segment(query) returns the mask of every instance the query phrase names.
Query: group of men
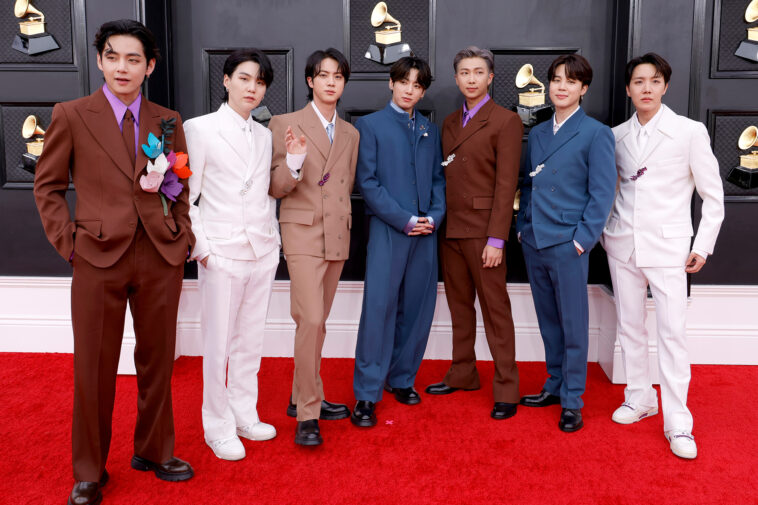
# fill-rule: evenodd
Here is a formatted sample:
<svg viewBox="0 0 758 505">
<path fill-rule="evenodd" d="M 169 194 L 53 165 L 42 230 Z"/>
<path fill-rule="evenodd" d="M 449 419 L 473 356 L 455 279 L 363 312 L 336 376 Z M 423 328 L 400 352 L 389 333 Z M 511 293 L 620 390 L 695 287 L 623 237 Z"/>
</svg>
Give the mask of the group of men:
<svg viewBox="0 0 758 505">
<path fill-rule="evenodd" d="M 390 67 L 390 101 L 384 109 L 360 118 L 354 127 L 337 116 L 336 107 L 350 75 L 348 60 L 335 48 L 312 53 L 304 70 L 310 101 L 302 110 L 272 118 L 269 127 L 273 141 L 269 188 L 246 184 L 239 192 L 261 191 L 281 200 L 278 220 L 291 283 L 291 313 L 296 324 L 293 387 L 287 414 L 297 418 L 295 443 L 314 446 L 323 442 L 318 421 L 349 418 L 357 427 L 375 426 L 377 404 L 386 390 L 399 402 L 413 406 L 422 400 L 414 385 L 431 326 L 437 295 L 438 254 L 453 325 L 453 360 L 443 380 L 426 388 L 428 395 L 441 395 L 480 388 L 474 345 L 476 338 L 475 298 L 479 298 L 487 340 L 494 362 L 492 418 L 500 420 L 515 416 L 518 404 L 534 407 L 561 404 L 560 429 L 569 432 L 580 429 L 587 356 L 587 256 L 600 239 L 609 257 L 618 314 L 618 331 L 628 379 L 624 403 L 612 416 L 617 423 L 633 423 L 657 413 L 658 401 L 650 379 L 644 318 L 647 285 L 656 300 L 664 427 L 672 451 L 682 458 L 696 457 L 691 415 L 686 406 L 689 375 L 685 335 L 686 273 L 698 271 L 712 251 L 723 215 L 723 190 L 705 127 L 661 105 L 672 70 L 661 57 L 651 53 L 628 62 L 626 90 L 637 110 L 631 119 L 612 130 L 586 116 L 579 105 L 593 75 L 585 58 L 572 54 L 555 61 L 549 71 L 550 96 L 557 114 L 530 131 L 526 160 L 521 168 L 522 123 L 516 114 L 496 104 L 487 92 L 495 73 L 492 53 L 472 46 L 456 54 L 452 67 L 464 104 L 444 120 L 442 132 L 416 109 L 433 80 L 428 63 L 415 56 L 403 58 Z M 173 482 L 193 476 L 191 465 L 175 457 L 170 382 L 174 353 L 177 312 L 184 260 L 209 258 L 193 235 L 187 179 L 179 177 L 174 190 L 161 186 L 160 199 L 148 184 L 158 162 L 151 162 L 149 133 L 171 135 L 174 152 L 188 152 L 179 114 L 147 101 L 139 92 L 143 81 L 153 70 L 157 53 L 154 39 L 142 24 L 124 20 L 103 25 L 94 40 L 106 84 L 90 96 L 56 105 L 35 179 L 35 195 L 47 236 L 61 256 L 73 265 L 72 296 L 75 382 L 73 436 L 74 485 L 69 504 L 100 504 L 108 476 L 105 466 L 109 448 L 116 373 L 127 299 L 134 317 L 139 398 L 132 467 Z M 327 320 L 348 251 L 352 219 L 350 200 L 354 182 L 365 202 L 370 222 L 363 304 L 355 356 L 354 408 L 326 401 L 319 372 Z M 548 377 L 541 393 L 520 398 L 513 321 L 507 290 L 505 252 L 519 183 L 523 194 L 517 224 L 545 348 Z M 691 250 L 690 199 L 695 188 L 703 200 L 702 220 Z M 268 425 L 256 427 L 236 427 L 240 436 L 261 440 L 275 435 Z M 71 176 L 78 193 L 73 221 L 64 197 Z M 216 234 L 231 240 L 230 231 L 218 225 Z M 270 84 L 261 71 L 251 82 Z M 261 253 L 263 257 L 278 249 L 273 245 Z M 237 131 L 251 134 L 243 121 Z"/>
</svg>

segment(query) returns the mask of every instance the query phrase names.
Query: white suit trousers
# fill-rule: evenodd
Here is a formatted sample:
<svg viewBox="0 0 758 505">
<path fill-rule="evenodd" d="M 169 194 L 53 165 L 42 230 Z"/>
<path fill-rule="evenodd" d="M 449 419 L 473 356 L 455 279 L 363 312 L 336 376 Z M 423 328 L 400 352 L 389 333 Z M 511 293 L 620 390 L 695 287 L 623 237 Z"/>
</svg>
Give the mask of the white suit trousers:
<svg viewBox="0 0 758 505">
<path fill-rule="evenodd" d="M 692 431 L 693 421 L 692 416 L 686 405 L 690 378 L 690 367 L 686 339 L 687 288 L 684 267 L 636 267 L 636 255 L 632 254 L 628 263 L 621 262 L 609 255 L 608 259 L 616 303 L 618 336 L 626 373 L 625 401 L 638 406 L 651 407 L 658 405 L 657 394 L 650 377 L 648 350 L 648 334 L 645 326 L 647 290 L 649 284 L 656 307 L 657 331 L 657 345 L 660 376 L 661 398 L 665 432 L 672 430 Z"/>
<path fill-rule="evenodd" d="M 227 439 L 236 436 L 236 428 L 258 422 L 257 408 L 258 387 L 257 374 L 260 367 L 266 318 L 275 274 L 279 259 L 279 248 L 275 249 L 258 260 L 237 260 L 211 254 L 205 267 L 198 261 L 198 277 L 201 300 L 201 330 L 203 341 L 203 389 L 202 420 L 206 441 Z"/>
</svg>

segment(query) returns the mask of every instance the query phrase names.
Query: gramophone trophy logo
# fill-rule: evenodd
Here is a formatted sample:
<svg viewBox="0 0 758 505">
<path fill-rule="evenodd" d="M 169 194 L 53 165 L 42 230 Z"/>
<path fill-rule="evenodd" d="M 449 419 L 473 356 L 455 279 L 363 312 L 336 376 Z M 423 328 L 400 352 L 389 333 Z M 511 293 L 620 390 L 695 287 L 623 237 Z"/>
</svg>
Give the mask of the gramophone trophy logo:
<svg viewBox="0 0 758 505">
<path fill-rule="evenodd" d="M 19 23 L 20 33 L 15 36 L 12 44 L 12 48 L 26 54 L 31 56 L 40 54 L 61 48 L 54 37 L 45 31 L 45 17 L 43 13 L 31 5 L 31 0 L 16 0 L 14 9 L 14 13 L 17 18 L 22 19 Z"/>
<path fill-rule="evenodd" d="M 515 81 L 517 88 L 521 89 L 532 84 L 538 86 L 518 94 L 519 100 L 516 110 L 524 125 L 530 127 L 550 118 L 553 113 L 552 106 L 545 104 L 545 85 L 534 76 L 534 70 L 532 65 L 528 63 L 521 67 L 517 74 Z"/>
<path fill-rule="evenodd" d="M 376 28 L 385 25 L 387 26 L 375 31 L 375 43 L 370 44 L 364 56 L 368 59 L 384 65 L 389 65 L 404 57 L 412 55 L 410 47 L 407 43 L 402 43 L 402 38 L 401 23 L 389 14 L 386 2 L 379 2 L 373 9 L 370 20 L 372 25 Z"/>
<path fill-rule="evenodd" d="M 38 137 L 26 143 L 27 151 L 22 154 L 22 167 L 34 175 L 37 161 L 43 150 L 44 142 L 40 137 L 44 136 L 45 132 L 39 125 L 38 117 L 30 114 L 25 120 L 22 126 L 22 137 L 26 139 L 30 139 Z"/>
<path fill-rule="evenodd" d="M 754 62 L 758 62 L 758 26 L 754 26 L 747 28 L 747 40 L 742 41 L 734 54 L 737 56 L 750 60 Z M 752 23 L 758 20 L 758 0 L 752 0 L 749 4 L 745 12 L 745 21 L 748 23 Z"/>
<path fill-rule="evenodd" d="M 758 149 L 748 154 L 740 155 L 740 166 L 734 167 L 727 176 L 727 180 L 732 183 L 745 189 L 750 189 L 758 187 Z M 758 146 L 758 128 L 755 126 L 749 126 L 741 134 L 738 141 L 738 146 L 740 150 L 745 151 L 755 146 Z"/>
</svg>

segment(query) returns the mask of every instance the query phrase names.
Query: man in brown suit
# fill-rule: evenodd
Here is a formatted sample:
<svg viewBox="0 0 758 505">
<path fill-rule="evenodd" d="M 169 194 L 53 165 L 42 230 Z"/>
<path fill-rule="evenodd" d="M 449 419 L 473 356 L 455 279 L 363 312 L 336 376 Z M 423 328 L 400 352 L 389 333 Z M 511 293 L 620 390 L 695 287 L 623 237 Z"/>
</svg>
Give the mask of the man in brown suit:
<svg viewBox="0 0 758 505">
<path fill-rule="evenodd" d="M 442 141 L 446 183 L 447 218 L 440 247 L 440 253 L 447 301 L 450 309 L 453 329 L 453 358 L 451 367 L 442 382 L 427 386 L 426 393 L 439 395 L 451 393 L 459 389 L 469 390 L 480 389 L 474 348 L 476 336 L 475 292 L 479 297 L 488 344 L 494 361 L 495 371 L 493 385 L 494 403 L 491 418 L 505 419 L 515 415 L 519 398 L 514 329 L 509 298 L 506 289 L 506 265 L 504 261 L 504 250 L 511 224 L 519 167 L 523 126 L 517 115 L 495 104 L 486 92 L 493 78 L 494 63 L 492 52 L 472 46 L 459 52 L 454 59 L 455 80 L 465 99 L 463 107 L 449 115 L 443 123 Z"/>
<path fill-rule="evenodd" d="M 326 332 L 325 323 L 330 311 L 343 265 L 348 256 L 351 224 L 351 194 L 354 180 L 359 136 L 354 127 L 337 116 L 336 106 L 350 75 L 349 63 L 338 50 L 330 48 L 325 51 L 316 51 L 308 59 L 305 71 L 311 102 L 298 112 L 273 117 L 269 125 L 273 135 L 273 155 L 270 193 L 281 200 L 279 221 L 284 252 L 290 276 L 291 314 L 296 324 L 294 356 L 295 365 L 292 394 L 287 414 L 297 419 L 295 442 L 301 445 L 318 445 L 323 442 L 318 425 L 318 419 L 330 420 L 347 418 L 350 412 L 346 406 L 325 401 L 320 372 L 320 359 Z"/>
<path fill-rule="evenodd" d="M 167 192 L 177 200 L 164 206 L 156 184 L 146 184 L 147 155 L 139 146 L 148 142 L 148 134 L 161 135 L 161 120 L 175 119 L 174 132 L 167 137 L 176 151 L 187 151 L 179 114 L 147 101 L 140 93 L 141 82 L 152 72 L 158 52 L 154 37 L 143 25 L 130 19 L 105 23 L 95 37 L 98 67 L 104 72 L 105 84 L 90 96 L 56 105 L 36 173 L 34 193 L 46 235 L 61 256 L 73 265 L 72 292 L 72 319 L 74 339 L 73 465 L 75 483 L 68 504 L 99 504 L 109 475 L 105 469 L 110 443 L 117 371 L 127 300 L 131 308 L 137 342 L 134 357 L 137 372 L 138 398 L 132 467 L 144 471 L 151 470 L 161 479 L 172 481 L 189 479 L 194 474 L 190 464 L 173 457 L 174 430 L 170 384 L 174 355 L 177 312 L 183 274 L 183 265 L 194 242 L 189 219 L 186 183 L 167 173 L 164 178 L 180 185 Z M 76 208 L 73 222 L 65 198 L 70 176 L 76 189 Z"/>
</svg>

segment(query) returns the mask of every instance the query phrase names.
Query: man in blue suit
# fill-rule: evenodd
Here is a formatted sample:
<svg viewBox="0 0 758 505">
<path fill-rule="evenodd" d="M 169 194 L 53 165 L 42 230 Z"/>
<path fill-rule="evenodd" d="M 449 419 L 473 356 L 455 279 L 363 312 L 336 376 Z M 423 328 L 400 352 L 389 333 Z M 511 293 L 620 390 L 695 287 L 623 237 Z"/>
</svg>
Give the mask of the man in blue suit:
<svg viewBox="0 0 758 505">
<path fill-rule="evenodd" d="M 350 420 L 357 426 L 370 427 L 376 424 L 375 403 L 382 399 L 382 388 L 392 393 L 399 402 L 410 405 L 417 404 L 422 400 L 413 385 L 426 346 L 435 308 L 437 291 L 437 228 L 445 215 L 445 185 L 441 159 L 441 144 L 437 127 L 414 109 L 433 79 L 426 61 L 416 57 L 404 57 L 391 66 L 389 86 L 393 98 L 384 109 L 359 119 L 356 124 L 360 137 L 356 182 L 365 202 L 370 221 L 363 304 L 356 349 L 354 391 L 357 402 Z"/>
<path fill-rule="evenodd" d="M 546 364 L 549 376 L 540 394 L 524 396 L 520 401 L 523 406 L 541 407 L 560 403 L 562 407 L 559 428 L 566 432 L 578 431 L 583 425 L 581 409 L 586 380 L 588 345 L 588 307 L 587 284 L 589 253 L 599 239 L 613 202 L 616 178 L 614 137 L 609 127 L 587 116 L 579 105 L 592 79 L 592 70 L 586 59 L 579 55 L 562 55 L 552 63 L 548 73 L 550 98 L 556 108 L 553 119 L 535 126 L 529 135 L 517 228 L 522 246 L 540 330 L 544 344 Z"/>
</svg>

